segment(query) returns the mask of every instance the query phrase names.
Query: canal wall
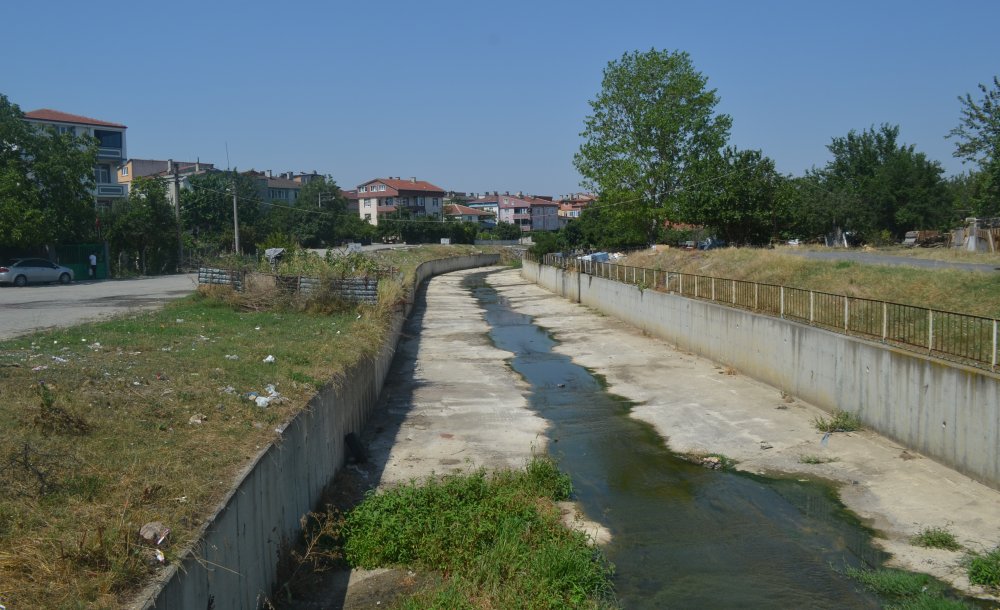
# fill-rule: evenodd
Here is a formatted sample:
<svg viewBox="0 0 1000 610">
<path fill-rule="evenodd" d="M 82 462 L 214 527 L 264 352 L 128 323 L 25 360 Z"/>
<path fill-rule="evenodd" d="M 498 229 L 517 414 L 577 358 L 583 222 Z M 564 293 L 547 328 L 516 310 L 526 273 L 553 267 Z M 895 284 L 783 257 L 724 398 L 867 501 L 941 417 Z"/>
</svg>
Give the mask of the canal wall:
<svg viewBox="0 0 1000 610">
<path fill-rule="evenodd" d="M 172 564 L 138 597 L 132 608 L 201 609 L 220 610 L 258 608 L 277 584 L 279 562 L 300 532 L 300 517 L 316 508 L 323 490 L 345 464 L 345 435 L 361 432 L 377 400 L 390 367 L 405 319 L 412 307 L 413 293 L 400 311 L 392 319 L 389 331 L 375 358 L 356 364 L 338 381 L 330 382 L 311 399 L 307 407 L 280 429 L 279 439 L 263 449 L 238 477 L 235 486 L 204 525 L 198 543 L 186 553 L 180 564 Z M 453 271 L 496 264 L 499 255 L 472 255 L 424 262 L 417 268 L 414 290 L 428 277 Z"/>
<path fill-rule="evenodd" d="M 612 316 L 685 349 L 732 368 L 831 412 L 841 410 L 856 414 L 867 427 L 994 488 L 1000 489 L 1000 378 L 995 374 L 791 321 L 667 293 L 644 290 L 636 286 L 524 261 L 522 276 L 559 295 Z"/>
</svg>

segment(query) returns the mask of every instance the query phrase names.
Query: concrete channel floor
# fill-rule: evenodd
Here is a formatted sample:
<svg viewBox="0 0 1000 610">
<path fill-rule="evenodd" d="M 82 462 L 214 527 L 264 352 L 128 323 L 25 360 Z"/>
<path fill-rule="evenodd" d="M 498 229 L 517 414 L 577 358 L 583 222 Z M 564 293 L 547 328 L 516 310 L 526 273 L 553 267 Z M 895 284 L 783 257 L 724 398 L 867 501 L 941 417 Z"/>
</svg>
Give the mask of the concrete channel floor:
<svg viewBox="0 0 1000 610">
<path fill-rule="evenodd" d="M 988 598 L 987 591 L 969 584 L 960 565 L 963 553 L 915 547 L 908 540 L 923 527 L 948 527 L 967 549 L 988 550 L 1000 543 L 1000 493 L 871 432 L 834 433 L 825 444 L 812 422 L 826 413 L 766 385 L 650 337 L 632 327 L 557 296 L 522 278 L 518 270 L 496 267 L 486 280 L 519 312 L 530 315 L 560 342 L 554 349 L 606 378 L 611 392 L 637 403 L 631 415 L 652 424 L 675 453 L 720 453 L 739 461 L 738 468 L 756 473 L 826 479 L 839 484 L 842 502 L 883 536 L 876 542 L 893 555 L 893 566 L 930 573 L 969 593 Z M 402 353 L 364 438 L 372 455 L 368 465 L 351 467 L 370 484 L 382 488 L 428 475 L 482 466 L 491 468 L 523 466 L 533 451 L 546 451 L 545 422 L 528 408 L 525 385 L 504 361 L 510 354 L 491 346 L 486 335 L 488 327 L 472 294 L 461 286 L 462 279 L 483 269 L 456 272 L 431 279 L 399 346 Z M 368 607 L 380 595 L 390 595 L 374 573 L 357 571 L 339 582 L 339 593 L 321 593 L 328 603 L 333 595 L 341 602 L 326 606 L 317 600 L 296 607 Z M 833 460 L 822 464 L 802 464 L 805 454 Z"/>
</svg>

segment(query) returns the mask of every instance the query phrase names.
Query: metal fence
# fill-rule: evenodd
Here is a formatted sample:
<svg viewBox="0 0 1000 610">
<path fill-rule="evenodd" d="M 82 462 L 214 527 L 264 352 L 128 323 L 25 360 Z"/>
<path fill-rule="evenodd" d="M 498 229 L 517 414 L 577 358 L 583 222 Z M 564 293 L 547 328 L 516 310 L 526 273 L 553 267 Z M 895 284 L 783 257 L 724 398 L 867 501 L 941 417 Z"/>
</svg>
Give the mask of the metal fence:
<svg viewBox="0 0 1000 610">
<path fill-rule="evenodd" d="M 724 305 L 813 325 L 840 333 L 872 338 L 913 351 L 962 362 L 996 371 L 998 361 L 998 319 L 989 318 L 883 301 L 827 293 L 790 287 L 615 264 L 610 262 L 593 262 L 549 254 L 543 257 L 542 264 L 692 298 L 708 300 Z M 539 262 L 537 258 L 527 254 L 525 259 Z"/>
</svg>

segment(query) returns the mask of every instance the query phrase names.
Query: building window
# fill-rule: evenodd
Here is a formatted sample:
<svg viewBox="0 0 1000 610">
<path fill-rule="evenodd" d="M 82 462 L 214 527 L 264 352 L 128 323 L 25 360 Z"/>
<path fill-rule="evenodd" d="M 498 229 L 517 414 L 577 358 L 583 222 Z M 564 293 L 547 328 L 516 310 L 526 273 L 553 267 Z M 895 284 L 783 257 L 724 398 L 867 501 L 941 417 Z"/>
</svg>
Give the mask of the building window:
<svg viewBox="0 0 1000 610">
<path fill-rule="evenodd" d="M 437 207 L 439 204 L 438 198 L 432 198 L 432 207 Z"/>
<path fill-rule="evenodd" d="M 76 128 L 73 126 L 65 126 L 61 125 L 56 127 L 58 133 L 62 135 L 66 135 L 75 136 L 76 134 Z"/>
<path fill-rule="evenodd" d="M 95 130 L 94 135 L 99 141 L 100 148 L 122 148 L 122 133 L 114 131 Z"/>
<path fill-rule="evenodd" d="M 369 208 L 367 207 L 371 207 L 371 205 L 370 200 L 366 199 L 363 199 L 364 207 Z"/>
<path fill-rule="evenodd" d="M 364 219 L 369 222 L 371 221 L 372 214 L 368 213 L 364 215 Z"/>
<path fill-rule="evenodd" d="M 386 185 L 382 184 L 380 184 L 379 187 L 379 191 L 385 191 L 386 189 Z"/>
<path fill-rule="evenodd" d="M 385 198 L 385 204 L 388 205 L 392 205 L 393 203 L 393 199 L 392 197 L 389 197 Z"/>
<path fill-rule="evenodd" d="M 106 184 L 111 183 L 110 172 L 110 166 L 106 164 L 100 164 L 94 167 L 95 177 L 95 181 L 99 184 Z"/>
<path fill-rule="evenodd" d="M 127 177 L 129 174 L 129 170 L 128 166 L 123 166 L 121 169 L 121 175 Z"/>
<path fill-rule="evenodd" d="M 366 188 L 365 186 L 361 186 L 358 190 L 359 193 L 363 193 L 366 192 Z"/>
</svg>

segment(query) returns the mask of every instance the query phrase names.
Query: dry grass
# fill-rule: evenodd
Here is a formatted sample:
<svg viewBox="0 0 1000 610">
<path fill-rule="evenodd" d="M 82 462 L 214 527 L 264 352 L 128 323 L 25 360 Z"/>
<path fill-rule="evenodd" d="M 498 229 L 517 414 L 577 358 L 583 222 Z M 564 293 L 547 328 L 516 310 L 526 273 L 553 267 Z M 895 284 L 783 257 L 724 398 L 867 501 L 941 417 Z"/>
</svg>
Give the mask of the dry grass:
<svg viewBox="0 0 1000 610">
<path fill-rule="evenodd" d="M 331 312 L 315 303 L 275 310 L 246 308 L 247 297 L 259 304 L 269 296 L 242 297 L 218 288 L 177 301 L 156 312 L 32 335 L 0 343 L 0 588 L 0 603 L 9 608 L 115 608 L 148 579 L 156 564 L 152 549 L 137 537 L 142 524 L 159 520 L 172 530 L 162 547 L 168 561 L 194 540 L 200 527 L 234 483 L 236 474 L 276 437 L 275 429 L 294 416 L 326 381 L 338 379 L 349 366 L 373 355 L 403 290 L 387 282 L 380 305 Z M 285 398 L 262 409 L 246 397 L 249 392 L 265 393 L 269 383 Z M 413 259 L 441 257 L 436 249 L 409 253 Z M 271 354 L 275 363 L 262 362 Z"/>
<path fill-rule="evenodd" d="M 934 270 L 861 264 L 847 261 L 817 261 L 776 250 L 741 248 L 730 248 L 708 251 L 688 251 L 673 249 L 658 252 L 644 251 L 630 255 L 626 260 L 629 265 L 794 287 L 850 296 L 881 300 L 989 317 L 1000 317 L 1000 273 L 995 274 L 954 270 Z"/>
</svg>

